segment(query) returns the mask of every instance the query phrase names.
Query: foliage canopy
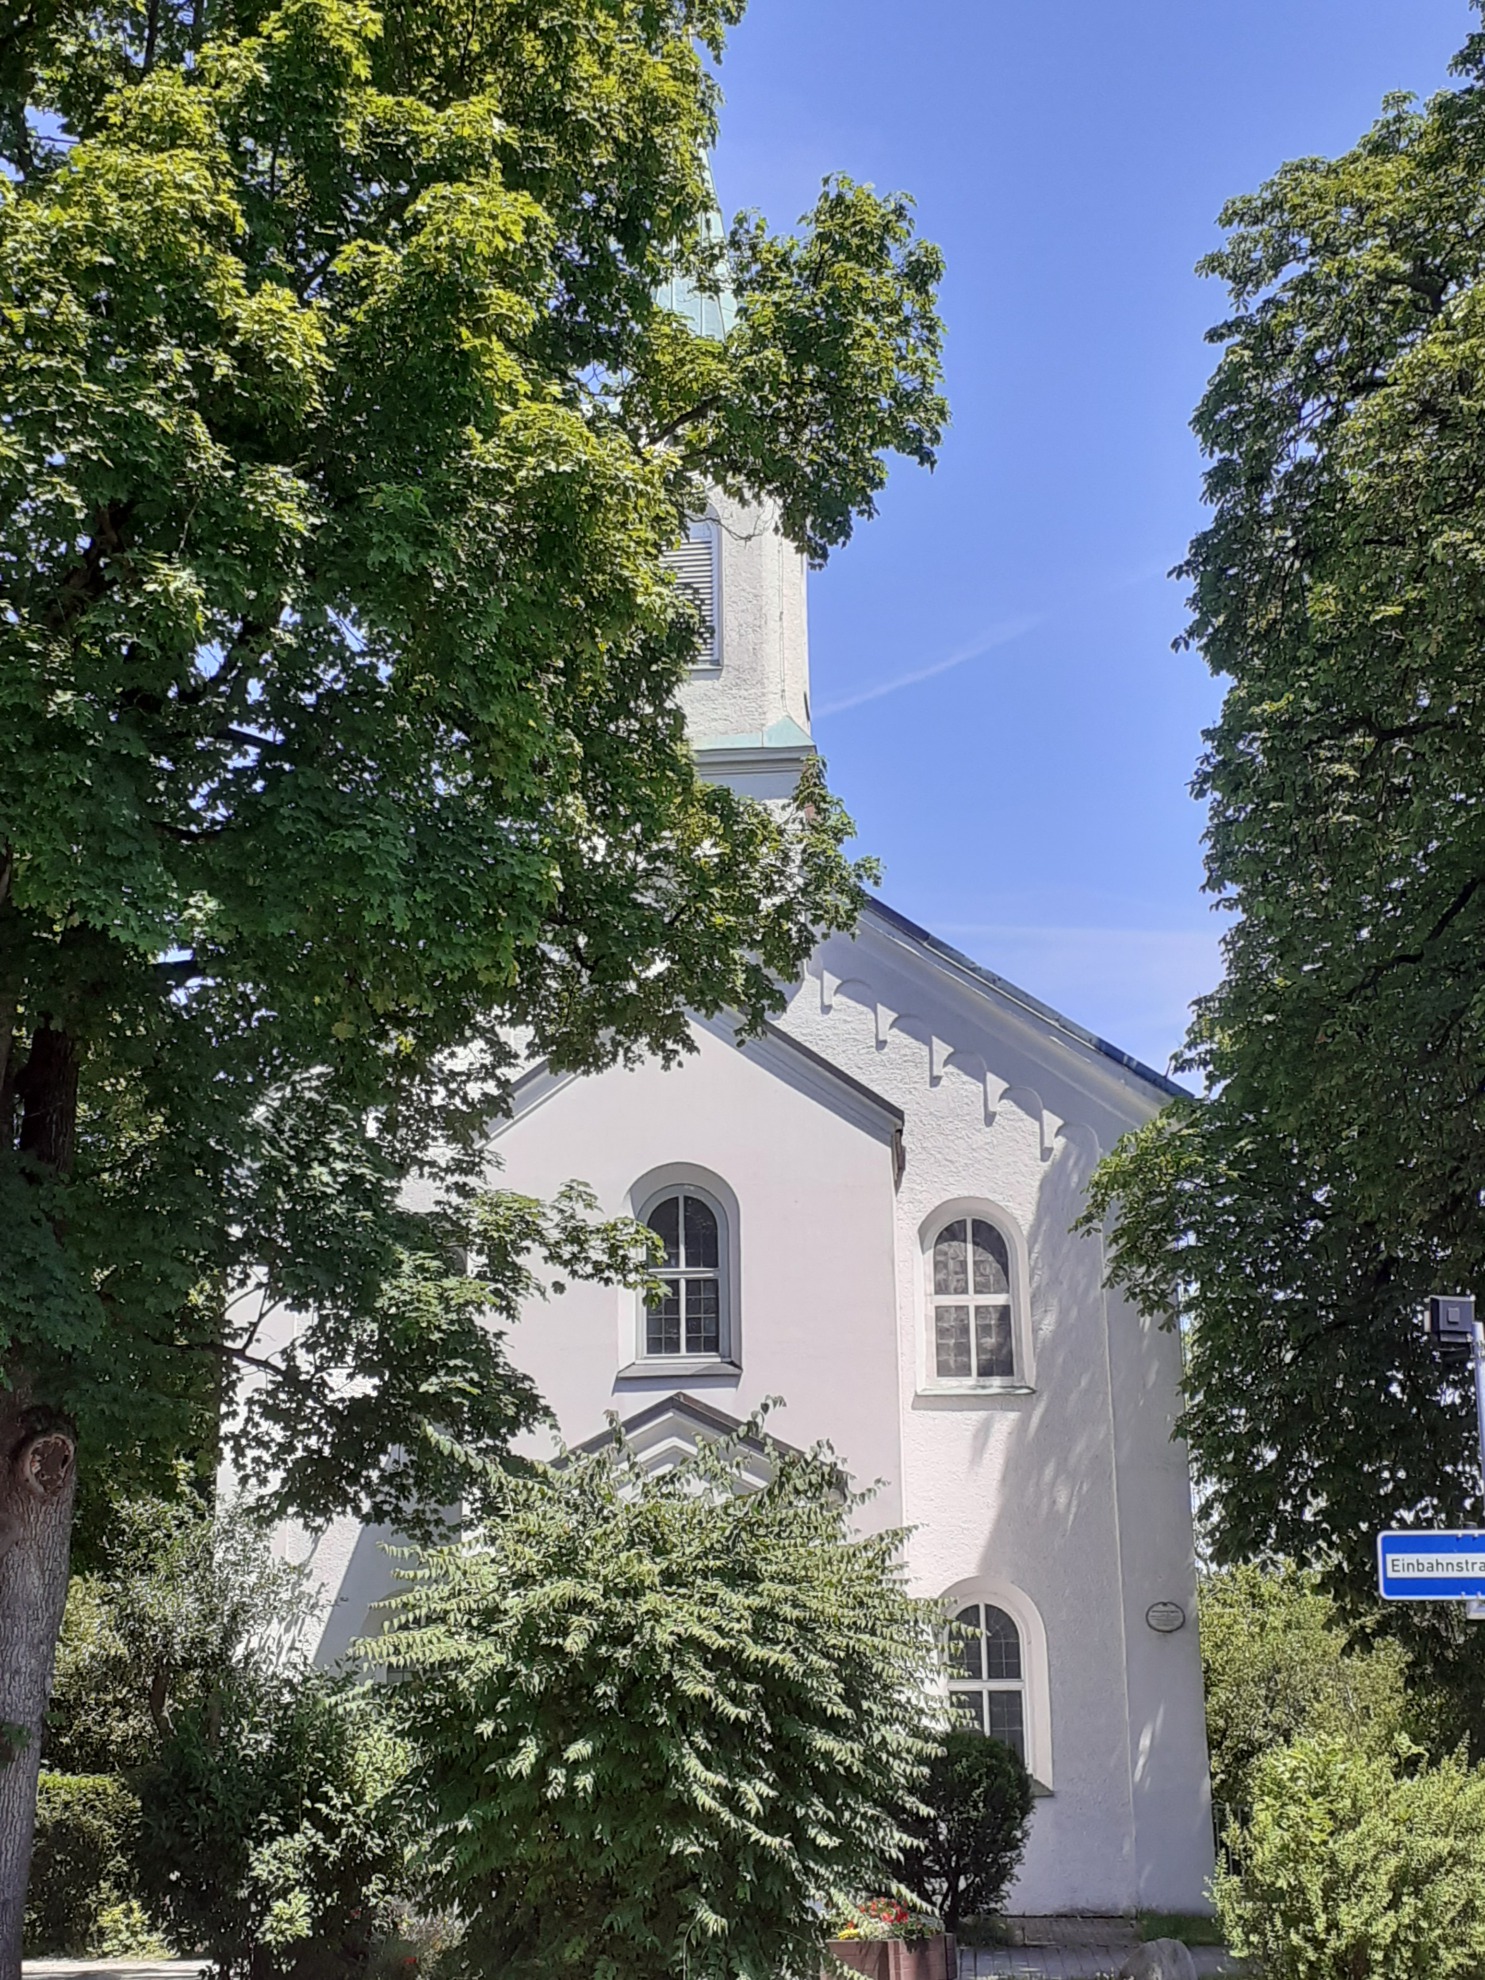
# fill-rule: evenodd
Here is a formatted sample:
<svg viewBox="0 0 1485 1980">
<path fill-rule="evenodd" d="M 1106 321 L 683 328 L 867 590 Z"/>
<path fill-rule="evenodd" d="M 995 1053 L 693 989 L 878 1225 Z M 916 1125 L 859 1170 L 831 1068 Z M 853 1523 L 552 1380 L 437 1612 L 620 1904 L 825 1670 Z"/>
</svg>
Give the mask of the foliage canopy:
<svg viewBox="0 0 1485 1980">
<path fill-rule="evenodd" d="M 913 1799 L 934 1746 L 938 1613 L 903 1590 L 899 1534 L 856 1534 L 851 1500 L 829 1455 L 769 1447 L 771 1482 L 749 1490 L 744 1444 L 710 1446 L 656 1478 L 620 1443 L 598 1456 L 572 1455 L 546 1479 L 509 1479 L 478 1542 L 425 1555 L 372 1646 L 415 1699 L 422 1790 L 431 1804 L 434 1885 L 467 1922 L 461 1949 L 472 1970 L 636 1980 L 662 1972 L 816 1980 L 830 1918 L 881 1882 L 903 1839 L 895 1812 Z"/>
<path fill-rule="evenodd" d="M 1419 1329 L 1426 1294 L 1485 1284 L 1485 1011 L 1478 964 L 1485 923 L 1485 822 L 1479 768 L 1485 741 L 1485 227 L 1485 35 L 1474 34 L 1455 63 L 1459 84 L 1423 105 L 1393 97 L 1374 128 L 1342 158 L 1298 160 L 1224 211 L 1228 240 L 1204 265 L 1227 285 L 1232 309 L 1211 334 L 1223 353 L 1196 415 L 1213 518 L 1190 547 L 1191 641 L 1229 686 L 1197 779 L 1209 806 L 1207 884 L 1231 915 L 1222 985 L 1199 1005 L 1184 1064 L 1206 1083 L 1202 1102 L 1176 1105 L 1117 1149 L 1096 1182 L 1093 1216 L 1117 1205 L 1112 1274 L 1145 1310 L 1191 1318 L 1186 1430 L 1207 1485 L 1220 1556 L 1313 1559 L 1357 1609 L 1374 1596 L 1373 1535 L 1384 1525 L 1481 1523 L 1472 1411 L 1456 1377 L 1436 1364 Z M 1451 1614 L 1394 1616 L 1419 1657 L 1478 1697 L 1478 1662 Z"/>
<path fill-rule="evenodd" d="M 312 1667 L 294 1629 L 309 1601 L 303 1572 L 271 1557 L 265 1533 L 239 1508 L 212 1513 L 197 1501 L 129 1502 L 115 1508 L 108 1569 L 75 1577 L 69 1593 L 45 1748 L 35 1869 L 29 1926 L 39 1950 L 99 1954 L 132 1918 L 210 1956 L 219 1973 L 294 1974 L 301 1980 L 364 1972 L 377 1941 L 387 1938 L 397 1903 L 417 1896 L 411 1860 L 418 1813 L 406 1790 L 411 1753 L 374 1689 Z"/>
<path fill-rule="evenodd" d="M 1397 1754 L 1370 1753 L 1336 1737 L 1301 1740 L 1270 1752 L 1254 1771 L 1252 1818 L 1240 1841 L 1238 1861 L 1215 1880 L 1218 1913 L 1229 1947 L 1241 1957 L 1255 1957 L 1270 1980 L 1407 1980 L 1424 1973 L 1442 1980 L 1468 1980 L 1485 1958 L 1485 1773 L 1451 1757 L 1435 1768 L 1419 1768 L 1405 1741 Z"/>
<path fill-rule="evenodd" d="M 1254 1770 L 1267 1753 L 1298 1738 L 1345 1738 L 1359 1750 L 1388 1752 L 1412 1724 L 1405 1683 L 1406 1658 L 1397 1644 L 1385 1640 L 1369 1645 L 1352 1645 L 1332 1599 L 1319 1587 L 1315 1576 L 1287 1564 L 1275 1569 L 1243 1564 L 1205 1576 L 1200 1588 L 1200 1629 L 1213 1799 L 1229 1815 L 1252 1805 Z"/>
<path fill-rule="evenodd" d="M 632 1273 L 644 1247 L 581 1205 L 471 1204 L 472 1146 L 507 1087 L 516 1039 L 572 1068 L 685 1048 L 687 1007 L 761 1021 L 821 930 L 850 922 L 861 878 L 840 856 L 847 822 L 812 772 L 793 807 L 776 814 L 701 783 L 685 743 L 676 692 L 700 637 L 695 613 L 660 565 L 708 482 L 763 503 L 817 560 L 871 510 L 891 450 L 931 463 L 941 424 L 935 250 L 914 240 L 906 201 L 833 179 L 795 238 L 739 222 L 723 260 L 703 246 L 718 59 L 736 0 L 40 0 L 0 24 L 0 1214 L 0 1359 L 26 1396 L 144 1475 L 211 1429 L 245 1369 L 246 1457 L 312 1517 L 338 1506 L 397 1520 L 454 1497 L 463 1456 L 501 1451 L 538 1408 L 480 1318 L 511 1314 L 543 1255 L 561 1272 Z M 658 300 L 673 281 L 734 285 L 736 328 L 710 344 Z M 287 1363 L 255 1359 L 259 1294 L 306 1317 Z M 419 1164 L 437 1172 L 439 1210 L 398 1207 Z"/>
</svg>

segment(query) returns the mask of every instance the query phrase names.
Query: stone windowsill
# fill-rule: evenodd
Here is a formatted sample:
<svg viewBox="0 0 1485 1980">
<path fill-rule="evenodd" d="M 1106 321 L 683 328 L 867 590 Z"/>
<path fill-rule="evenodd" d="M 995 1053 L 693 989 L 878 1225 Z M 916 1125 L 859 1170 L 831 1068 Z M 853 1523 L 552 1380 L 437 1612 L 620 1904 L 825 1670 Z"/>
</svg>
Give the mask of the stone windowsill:
<svg viewBox="0 0 1485 1980">
<path fill-rule="evenodd" d="M 657 1357 L 634 1360 L 619 1369 L 615 1379 L 621 1381 L 666 1379 L 677 1376 L 716 1376 L 739 1377 L 742 1372 L 740 1364 L 729 1359 L 712 1356 Z"/>
</svg>

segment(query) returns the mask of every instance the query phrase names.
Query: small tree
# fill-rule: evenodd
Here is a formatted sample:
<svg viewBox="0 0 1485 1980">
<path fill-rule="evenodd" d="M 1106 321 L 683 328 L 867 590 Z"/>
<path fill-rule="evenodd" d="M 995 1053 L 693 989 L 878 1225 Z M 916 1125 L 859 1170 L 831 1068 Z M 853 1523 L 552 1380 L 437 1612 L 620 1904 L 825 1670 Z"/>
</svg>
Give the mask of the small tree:
<svg viewBox="0 0 1485 1980">
<path fill-rule="evenodd" d="M 904 1826 L 912 1840 L 902 1864 L 902 1879 L 930 1902 L 953 1933 L 962 1919 L 998 1911 L 1024 1854 L 1032 1805 L 1031 1779 L 1020 1757 L 1003 1743 L 960 1726 L 947 1732 L 941 1752 L 931 1764 L 919 1811 L 904 1817 Z"/>
<path fill-rule="evenodd" d="M 239 1669 L 208 1703 L 185 1707 L 139 1778 L 142 1817 L 136 1855 L 141 1895 L 177 1945 L 208 1953 L 219 1979 L 351 1980 L 366 1973 L 376 1945 L 392 1928 L 398 1902 L 410 1889 L 408 1868 L 418 1814 L 406 1791 L 410 1755 L 370 1686 L 301 1666 L 263 1675 Z"/>
<path fill-rule="evenodd" d="M 1485 1775 L 1456 1758 L 1412 1773 L 1398 1766 L 1416 1752 L 1401 1742 L 1396 1757 L 1368 1752 L 1334 1738 L 1298 1741 L 1263 1758 L 1253 1774 L 1253 1812 L 1233 1869 L 1218 1876 L 1215 1891 L 1223 1932 L 1236 1955 L 1256 1958 L 1267 1980 L 1462 1980 L 1485 1970 Z"/>
<path fill-rule="evenodd" d="M 410 1893 L 407 1866 L 417 1817 L 405 1791 L 409 1754 L 372 1689 L 312 1668 L 294 1641 L 293 1623 L 306 1604 L 303 1572 L 271 1558 L 262 1532 L 241 1508 L 217 1514 L 189 1498 L 124 1502 L 109 1518 L 109 1568 L 73 1581 L 62 1636 L 45 1755 L 56 1771 L 44 1775 L 43 1822 L 30 1928 L 38 1951 L 104 1951 L 104 1906 L 130 1905 L 169 1931 L 178 1946 L 210 1955 L 219 1974 L 292 1975 L 298 1980 L 364 1973 L 373 1945 L 391 1928 L 394 1900 Z"/>
<path fill-rule="evenodd" d="M 219 1694 L 241 1670 L 263 1675 L 288 1660 L 295 1623 L 310 1601 L 302 1572 L 271 1556 L 261 1529 L 243 1506 L 212 1510 L 190 1492 L 170 1501 L 151 1497 L 116 1503 L 107 1516 L 107 1566 L 73 1578 L 69 1589 L 43 1746 L 45 1765 L 67 1774 L 123 1774 L 150 1762 L 184 1708 L 202 1706 L 219 1713 Z"/>
<path fill-rule="evenodd" d="M 1340 1737 L 1373 1751 L 1387 1751 L 1411 1718 L 1405 1686 L 1406 1654 L 1393 1642 L 1354 1646 L 1317 1577 L 1288 1564 L 1273 1570 L 1249 1564 L 1211 1574 L 1201 1588 L 1200 1622 L 1213 1796 L 1227 1810 L 1243 1810 L 1251 1803 L 1253 1770 L 1267 1752 L 1298 1737 Z"/>
<path fill-rule="evenodd" d="M 936 1614 L 904 1591 L 898 1534 L 856 1535 L 839 1471 L 823 1452 L 803 1456 L 770 1449 L 771 1482 L 747 1490 L 739 1445 L 709 1447 L 656 1480 L 618 1443 L 601 1457 L 572 1456 L 561 1471 L 505 1482 L 501 1507 L 476 1543 L 429 1553 L 411 1574 L 376 1652 L 413 1683 L 436 1883 L 468 1921 L 463 1948 L 472 1971 L 650 1980 L 659 1974 L 817 1976 L 829 1916 L 875 1883 L 904 1840 L 894 1814 L 920 1786 L 933 1741 Z"/>
</svg>

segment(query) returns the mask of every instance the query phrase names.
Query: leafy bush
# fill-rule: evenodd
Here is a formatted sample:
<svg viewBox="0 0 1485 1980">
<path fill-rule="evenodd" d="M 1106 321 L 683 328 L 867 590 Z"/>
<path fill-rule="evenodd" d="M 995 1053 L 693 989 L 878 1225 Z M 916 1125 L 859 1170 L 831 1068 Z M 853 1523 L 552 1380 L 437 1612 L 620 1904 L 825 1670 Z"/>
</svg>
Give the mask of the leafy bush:
<svg viewBox="0 0 1485 1980">
<path fill-rule="evenodd" d="M 294 1625 L 304 1611 L 303 1574 L 270 1557 L 263 1532 L 241 1508 L 214 1509 L 189 1492 L 172 1501 L 152 1498 L 117 1503 L 110 1511 L 106 1571 L 74 1577 L 69 1589 L 44 1740 L 44 1759 L 54 1768 L 79 1773 L 125 1772 L 149 1759 L 181 1708 L 203 1702 L 236 1672 L 293 1663 Z"/>
<path fill-rule="evenodd" d="M 1419 1753 L 1402 1742 L 1393 1756 L 1365 1751 L 1338 1739 L 1300 1741 L 1267 1755 L 1254 1769 L 1252 1814 L 1230 1867 L 1215 1882 L 1218 1912 L 1229 1945 L 1238 1956 L 1256 1957 L 1267 1980 L 1470 1980 L 1485 1970 L 1485 1775 L 1455 1757 L 1434 1768 L 1414 1768 Z"/>
<path fill-rule="evenodd" d="M 31 1955 L 162 1957 L 168 1950 L 146 1916 L 136 1894 L 134 1852 L 140 1820 L 139 1800 L 122 1780 L 112 1775 L 70 1775 L 44 1770 L 39 1782 L 36 1830 L 25 1925 L 26 1946 Z"/>
<path fill-rule="evenodd" d="M 1230 1810 L 1250 1805 L 1252 1772 L 1264 1754 L 1299 1737 L 1338 1738 L 1385 1754 L 1400 1733 L 1411 1728 L 1405 1684 L 1407 1657 L 1395 1643 L 1353 1646 L 1315 1577 L 1287 1564 L 1275 1570 L 1246 1565 L 1218 1571 L 1202 1581 L 1200 1627 L 1214 1800 Z"/>
<path fill-rule="evenodd" d="M 412 1680 L 437 1890 L 465 1919 L 460 1956 L 470 1972 L 634 1980 L 685 1970 L 696 1980 L 742 1975 L 817 1980 L 829 1920 L 855 1892 L 880 1888 L 881 1865 L 902 1843 L 894 1815 L 921 1779 L 935 1726 L 936 1613 L 904 1591 L 898 1535 L 854 1533 L 852 1506 L 833 1461 L 771 1449 L 772 1481 L 748 1490 L 739 1446 L 712 1446 L 655 1479 L 619 1444 L 599 1457 L 572 1455 L 562 1471 L 505 1482 L 503 1501 L 476 1544 L 426 1554 L 375 1651 Z"/>
<path fill-rule="evenodd" d="M 997 1912 L 1024 1854 L 1033 1802 L 1030 1777 L 1019 1756 L 1004 1744 L 964 1727 L 951 1727 L 920 1791 L 922 1811 L 905 1814 L 902 1825 L 912 1841 L 900 1867 L 903 1881 L 926 1897 L 952 1933 L 964 1918 Z"/>
<path fill-rule="evenodd" d="M 140 1778 L 143 1811 L 137 1855 L 142 1889 L 179 1944 L 200 1947 L 222 1973 L 330 1975 L 364 1973 L 377 1940 L 393 1929 L 393 1901 L 408 1890 L 413 1819 L 405 1794 L 409 1749 L 389 1728 L 387 1700 L 347 1679 L 304 1669 L 260 1677 L 240 1672 L 205 1703 L 185 1708 Z"/>
<path fill-rule="evenodd" d="M 146 1949 L 126 1942 L 155 1916 L 180 1947 L 212 1956 L 222 1973 L 324 1975 L 365 1971 L 377 1936 L 389 1930 L 392 1893 L 415 1895 L 407 1864 L 411 1817 L 401 1795 L 408 1753 L 390 1729 L 391 1705 L 360 1686 L 312 1669 L 295 1646 L 295 1625 L 303 1612 L 303 1575 L 270 1557 L 262 1530 L 238 1510 L 213 1514 L 197 1499 L 124 1503 L 114 1509 L 106 1572 L 77 1578 L 70 1593 L 45 1747 L 49 1759 L 96 1773 L 99 1805 L 130 1812 L 106 1856 L 99 1841 L 56 1850 L 56 1872 L 43 1869 L 44 1910 L 35 1927 L 49 1945 L 96 1954 Z"/>
</svg>

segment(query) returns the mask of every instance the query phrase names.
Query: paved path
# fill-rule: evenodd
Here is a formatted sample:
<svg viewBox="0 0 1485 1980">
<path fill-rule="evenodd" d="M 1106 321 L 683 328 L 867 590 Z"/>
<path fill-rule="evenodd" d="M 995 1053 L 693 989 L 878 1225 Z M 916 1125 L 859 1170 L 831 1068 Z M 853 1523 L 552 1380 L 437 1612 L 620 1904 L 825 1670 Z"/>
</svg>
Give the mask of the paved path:
<svg viewBox="0 0 1485 1980">
<path fill-rule="evenodd" d="M 23 1961 L 22 1972 L 25 1980 L 199 1980 L 206 1963 L 201 1960 L 140 1961 L 135 1959 L 38 1959 Z"/>
<path fill-rule="evenodd" d="M 987 1948 L 960 1948 L 960 1980 L 999 1980 L 999 1976 L 1014 1976 L 1016 1980 L 1103 1980 L 1103 1976 L 1116 1976 L 1132 1948 L 1128 1941 L 1114 1946 Z M 1204 1980 L 1214 1980 L 1214 1976 L 1235 1975 L 1243 1971 L 1225 1950 L 1218 1948 L 1192 1948 L 1192 1956 L 1197 1975 Z"/>
<path fill-rule="evenodd" d="M 1128 1939 L 1119 1944 L 1102 1946 L 1085 1944 L 1073 1947 L 961 1948 L 960 1980 L 1084 1980 L 1102 1980 L 1102 1976 L 1116 1976 L 1130 1949 Z M 26 1961 L 22 1970 L 26 1980 L 199 1980 L 203 1967 L 201 1961 L 71 1960 L 50 1959 Z M 1197 1974 L 1204 1980 L 1240 1971 L 1227 1954 L 1219 1948 L 1195 1948 L 1193 1954 Z"/>
</svg>

